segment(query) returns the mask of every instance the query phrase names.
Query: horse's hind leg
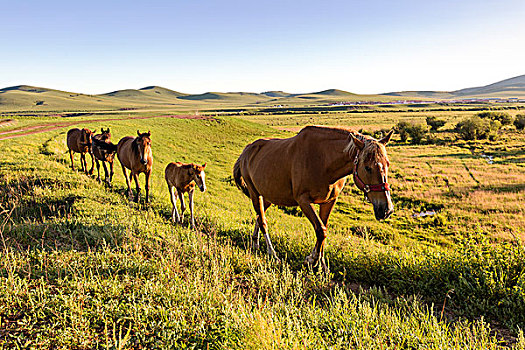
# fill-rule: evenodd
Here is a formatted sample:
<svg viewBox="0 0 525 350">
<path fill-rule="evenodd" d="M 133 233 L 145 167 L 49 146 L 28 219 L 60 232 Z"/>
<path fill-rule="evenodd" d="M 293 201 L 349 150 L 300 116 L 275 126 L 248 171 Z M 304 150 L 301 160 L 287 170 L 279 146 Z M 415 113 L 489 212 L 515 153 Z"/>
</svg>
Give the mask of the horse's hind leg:
<svg viewBox="0 0 525 350">
<path fill-rule="evenodd" d="M 310 255 L 306 258 L 306 262 L 311 265 L 316 266 L 321 260 L 321 264 L 324 270 L 326 270 L 326 264 L 324 263 L 324 259 L 321 259 L 323 254 L 324 246 L 324 241 L 326 237 L 326 227 L 317 214 L 311 201 L 305 197 L 298 200 L 301 209 L 304 214 L 309 220 L 313 226 L 316 234 L 317 240 L 315 245 Z"/>
<path fill-rule="evenodd" d="M 168 182 L 168 189 L 170 194 L 170 198 L 172 205 L 172 214 L 171 212 L 173 224 L 174 223 L 180 223 L 180 216 L 176 207 L 177 198 L 175 192 L 176 190 L 174 186 L 171 186 Z"/>
<path fill-rule="evenodd" d="M 84 165 L 85 161 L 85 155 L 82 153 L 80 153 L 81 170 L 83 172 L 85 172 L 85 167 Z"/>
<path fill-rule="evenodd" d="M 71 167 L 73 171 L 74 169 L 73 154 L 72 150 L 70 148 L 69 151 L 71 162 Z"/>
<path fill-rule="evenodd" d="M 268 255 L 277 260 L 279 260 L 271 242 L 268 232 L 267 221 L 265 215 L 265 208 L 269 207 L 270 203 L 264 200 L 262 196 L 252 196 L 252 202 L 257 215 L 257 221 L 258 227 L 263 233 L 266 242 Z"/>
<path fill-rule="evenodd" d="M 260 231 L 257 220 L 257 218 L 254 226 L 254 230 L 252 236 L 252 249 L 257 250 L 259 249 Z M 264 204 L 264 209 L 265 213 L 266 211 L 271 204 L 272 203 L 266 202 Z"/>
<path fill-rule="evenodd" d="M 184 213 L 186 208 L 184 198 L 184 193 L 182 191 L 178 191 L 179 199 L 180 199 L 181 207 L 180 223 L 182 224 L 182 223 L 184 219 Z"/>
</svg>

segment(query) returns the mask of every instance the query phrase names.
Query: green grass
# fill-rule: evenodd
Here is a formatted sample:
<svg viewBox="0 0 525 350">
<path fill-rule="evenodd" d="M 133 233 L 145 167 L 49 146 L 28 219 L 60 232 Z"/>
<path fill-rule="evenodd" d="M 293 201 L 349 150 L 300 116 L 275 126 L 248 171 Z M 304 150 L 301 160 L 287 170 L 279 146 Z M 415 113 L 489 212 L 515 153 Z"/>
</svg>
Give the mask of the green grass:
<svg viewBox="0 0 525 350">
<path fill-rule="evenodd" d="M 7 347 L 58 348 L 291 348 L 391 349 L 428 348 L 496 349 L 505 345 L 502 334 L 517 348 L 524 348 L 525 342 L 519 330 L 525 321 L 525 270 L 523 249 L 511 239 L 506 224 L 522 215 L 522 190 L 512 179 L 525 170 L 512 160 L 521 157 L 514 147 L 523 143 L 521 135 L 512 135 L 512 147 L 504 151 L 499 144 L 477 145 L 494 151 L 496 165 L 488 172 L 483 160 L 464 147 L 392 145 L 389 149 L 397 210 L 391 221 L 375 222 L 371 208 L 362 202 L 358 192 L 348 185 L 330 221 L 326 252 L 332 272 L 328 276 L 308 269 L 302 263 L 314 244 L 314 233 L 309 223 L 295 211 L 271 207 L 268 213 L 270 234 L 283 264 L 268 261 L 263 250 L 257 254 L 247 249 L 255 217 L 248 200 L 231 182 L 231 166 L 246 144 L 260 137 L 284 137 L 290 133 L 240 119 L 222 117 L 211 120 L 150 119 L 89 123 L 95 128 L 110 126 L 115 143 L 120 137 L 151 129 L 154 157 L 151 205 L 129 203 L 124 195 L 124 181 L 118 160 L 115 165 L 115 188 L 110 191 L 87 176 L 71 171 L 65 151 L 65 129 L 0 142 L 3 150 L 0 162 L 1 248 L 0 271 L 0 340 Z M 164 166 L 170 161 L 206 162 L 208 192 L 196 194 L 195 204 L 198 232 L 171 224 L 168 191 L 163 179 Z M 437 217 L 412 218 L 413 213 L 433 207 L 442 208 Z M 474 192 L 464 187 L 472 182 L 471 173 L 481 184 Z M 456 179 L 458 183 L 447 187 L 443 177 Z M 510 187 L 501 193 L 492 188 L 498 184 Z M 478 222 L 467 226 L 469 212 Z M 459 196 L 469 198 L 467 208 Z M 484 198 L 495 198 L 489 206 Z M 510 231 L 518 237 L 523 231 Z"/>
</svg>

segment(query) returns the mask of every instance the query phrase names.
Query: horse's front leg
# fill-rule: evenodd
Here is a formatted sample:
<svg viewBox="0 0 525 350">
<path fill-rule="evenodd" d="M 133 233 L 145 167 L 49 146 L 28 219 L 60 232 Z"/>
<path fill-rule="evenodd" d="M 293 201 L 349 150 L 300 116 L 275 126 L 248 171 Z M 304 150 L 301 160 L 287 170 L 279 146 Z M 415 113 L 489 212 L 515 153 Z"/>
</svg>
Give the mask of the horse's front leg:
<svg viewBox="0 0 525 350">
<path fill-rule="evenodd" d="M 133 170 L 132 172 L 132 176 L 134 180 L 136 187 L 136 193 L 135 200 L 134 200 L 137 204 L 139 201 L 141 189 L 139 184 L 138 173 L 135 173 Z"/>
<path fill-rule="evenodd" d="M 100 165 L 98 159 L 96 159 L 97 175 L 97 182 L 101 183 L 99 182 L 101 182 L 100 177 Z"/>
<path fill-rule="evenodd" d="M 195 229 L 194 210 L 194 190 L 190 190 L 188 194 L 189 196 L 189 200 L 190 216 L 191 228 L 194 229 Z"/>
<path fill-rule="evenodd" d="M 336 199 L 326 203 L 320 204 L 319 209 L 319 216 L 321 220 L 325 227 L 327 227 L 328 220 L 332 210 L 336 202 Z M 320 247 L 320 259 L 321 265 L 324 271 L 328 271 L 327 265 L 326 265 L 324 257 L 324 242 L 323 242 Z"/>
<path fill-rule="evenodd" d="M 105 179 L 104 180 L 108 186 L 110 185 L 108 169 L 107 168 L 106 163 L 105 161 L 101 161 L 103 166 L 104 170 Z M 96 160 L 97 164 L 97 171 L 98 169 L 98 160 Z"/>
<path fill-rule="evenodd" d="M 145 187 L 146 195 L 145 202 L 148 203 L 149 203 L 149 198 L 150 180 L 151 170 L 150 170 L 145 173 Z"/>
<path fill-rule="evenodd" d="M 313 204 L 307 196 L 304 196 L 297 201 L 301 209 L 304 214 L 309 220 L 313 226 L 315 231 L 317 240 L 315 245 L 310 255 L 306 259 L 306 263 L 314 267 L 321 263 L 323 270 L 327 271 L 327 267 L 324 261 L 323 255 L 324 247 L 324 243 L 326 236 L 326 227 L 319 217 L 316 212 Z"/>
<path fill-rule="evenodd" d="M 130 179 L 128 176 L 125 166 L 121 163 L 122 168 L 124 177 L 125 177 L 126 182 L 127 186 L 128 199 L 131 199 L 132 194 L 131 187 Z"/>
<path fill-rule="evenodd" d="M 94 158 L 95 160 L 93 153 L 91 152 L 87 152 L 90 154 L 92 163 L 91 168 L 88 173 L 90 175 L 92 175 L 94 172 Z M 87 161 L 86 163 L 86 171 L 87 169 Z"/>
<path fill-rule="evenodd" d="M 114 173 L 113 167 L 114 165 L 114 161 L 113 159 L 110 163 L 109 181 L 108 185 L 111 187 L 112 180 Z"/>
</svg>

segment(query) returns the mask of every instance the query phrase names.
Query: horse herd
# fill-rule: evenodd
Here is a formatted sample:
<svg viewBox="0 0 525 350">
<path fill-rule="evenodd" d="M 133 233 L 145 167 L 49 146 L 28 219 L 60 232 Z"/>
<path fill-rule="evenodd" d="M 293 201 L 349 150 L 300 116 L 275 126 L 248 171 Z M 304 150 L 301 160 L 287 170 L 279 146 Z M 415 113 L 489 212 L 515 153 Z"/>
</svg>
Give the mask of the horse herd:
<svg viewBox="0 0 525 350">
<path fill-rule="evenodd" d="M 282 139 L 259 139 L 246 146 L 233 167 L 233 178 L 237 186 L 251 201 L 257 216 L 252 237 L 252 247 L 257 249 L 259 245 L 259 231 L 263 233 L 269 255 L 278 260 L 269 236 L 265 212 L 272 204 L 280 206 L 299 206 L 314 228 L 317 239 L 316 243 L 306 262 L 314 267 L 320 263 L 323 269 L 327 269 L 324 258 L 324 246 L 327 222 L 348 175 L 352 175 L 355 184 L 363 193 L 365 199 L 372 203 L 376 220 L 387 219 L 394 211 L 388 181 L 388 169 L 390 165 L 385 147 L 392 135 L 393 130 L 379 140 L 339 127 L 307 126 L 293 137 Z M 99 161 L 103 163 L 106 184 L 110 185 L 113 174 L 113 162 L 115 153 L 121 164 L 130 198 L 132 194 L 126 168 L 130 170 L 138 191 L 134 201 L 139 201 L 140 191 L 138 175 L 145 172 L 146 203 L 149 199 L 149 183 L 152 167 L 151 133 L 137 133 L 136 137 L 127 136 L 121 139 L 117 145 L 112 144 L 110 131 L 102 129 L 101 134 L 95 134 L 88 129 L 69 129 L 67 141 L 73 169 L 73 152 L 81 153 L 82 171 L 93 174 L 93 161 L 96 161 L 98 174 L 96 180 L 100 181 Z M 202 192 L 206 190 L 204 169 L 207 165 L 185 164 L 179 162 L 167 164 L 165 175 L 172 204 L 172 222 L 182 223 L 185 208 L 183 194 L 189 192 L 191 227 L 195 227 L 193 211 L 193 193 L 196 185 Z M 85 153 L 90 153 L 92 158 L 91 171 L 87 170 Z M 176 209 L 177 194 L 181 203 L 181 216 Z M 319 212 L 315 211 L 314 203 L 319 205 Z M 105 167 L 109 163 L 110 171 Z"/>
<path fill-rule="evenodd" d="M 113 171 L 114 156 L 116 154 L 120 162 L 124 176 L 126 180 L 128 197 L 132 196 L 130 177 L 134 180 L 136 187 L 135 203 L 139 201 L 141 190 L 138 179 L 140 173 L 145 173 L 145 202 L 149 202 L 150 179 L 153 161 L 151 142 L 151 132 L 141 133 L 137 130 L 137 137 L 127 136 L 122 138 L 116 145 L 112 143 L 110 129 L 104 130 L 102 127 L 100 135 L 86 128 L 81 129 L 75 128 L 68 131 L 67 136 L 67 144 L 71 160 L 71 166 L 74 171 L 73 153 L 80 153 L 82 171 L 89 175 L 93 174 L 94 165 L 96 161 L 97 171 L 97 181 L 100 181 L 100 161 L 104 167 L 106 185 L 111 186 Z M 189 197 L 190 219 L 191 225 L 195 229 L 193 193 L 196 183 L 202 192 L 206 190 L 204 168 L 206 167 L 206 163 L 201 166 L 193 163 L 187 164 L 179 162 L 167 164 L 165 172 L 165 177 L 168 187 L 172 204 L 172 221 L 178 223 L 183 223 L 185 206 L 183 195 L 187 192 Z M 91 169 L 87 171 L 86 152 L 91 155 L 92 162 Z M 177 194 L 181 204 L 181 214 L 177 210 L 176 206 Z M 105 163 L 109 164 L 109 173 Z M 128 178 L 127 168 L 131 172 Z"/>
</svg>

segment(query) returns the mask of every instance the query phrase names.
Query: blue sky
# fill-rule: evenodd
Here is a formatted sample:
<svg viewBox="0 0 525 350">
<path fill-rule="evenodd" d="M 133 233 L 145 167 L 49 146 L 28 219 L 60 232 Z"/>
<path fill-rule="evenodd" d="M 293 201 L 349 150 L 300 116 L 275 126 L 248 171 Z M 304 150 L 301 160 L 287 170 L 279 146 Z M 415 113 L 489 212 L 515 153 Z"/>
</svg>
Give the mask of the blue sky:
<svg viewBox="0 0 525 350">
<path fill-rule="evenodd" d="M 375 93 L 404 90 L 451 90 L 487 84 L 525 73 L 525 4 L 524 0 L 452 1 L 289 1 L 217 1 L 201 0 L 171 1 L 66 1 L 0 0 L 0 87 L 26 84 L 86 93 L 101 93 L 121 89 L 158 85 L 182 92 L 199 93 L 210 91 L 253 91 L 282 90 L 290 92 L 308 92 L 336 88 L 358 93 Z"/>
</svg>

